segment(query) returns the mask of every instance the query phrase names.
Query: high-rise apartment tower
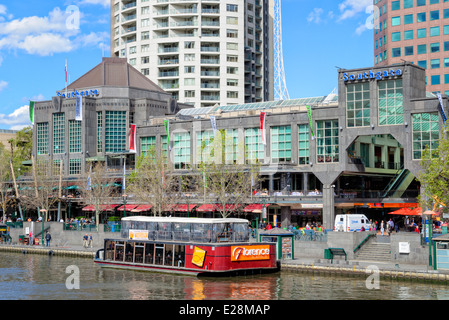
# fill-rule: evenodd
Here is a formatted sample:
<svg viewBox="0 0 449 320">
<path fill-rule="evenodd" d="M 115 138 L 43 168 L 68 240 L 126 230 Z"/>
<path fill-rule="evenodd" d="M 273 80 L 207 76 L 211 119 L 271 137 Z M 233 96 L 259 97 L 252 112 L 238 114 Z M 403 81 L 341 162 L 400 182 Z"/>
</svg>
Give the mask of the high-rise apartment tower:
<svg viewBox="0 0 449 320">
<path fill-rule="evenodd" d="M 273 0 L 111 0 L 111 57 L 126 57 L 129 63 L 181 102 L 192 104 L 196 107 L 247 103 L 273 100 L 274 93 L 273 84 L 274 75 L 273 68 L 273 17 L 274 9 Z"/>
<path fill-rule="evenodd" d="M 426 69 L 426 87 L 429 92 L 449 94 L 449 0 L 374 0 L 374 4 L 379 10 L 374 11 L 374 32 L 375 66 L 381 66 L 402 63 L 406 61 L 411 62 Z"/>
</svg>

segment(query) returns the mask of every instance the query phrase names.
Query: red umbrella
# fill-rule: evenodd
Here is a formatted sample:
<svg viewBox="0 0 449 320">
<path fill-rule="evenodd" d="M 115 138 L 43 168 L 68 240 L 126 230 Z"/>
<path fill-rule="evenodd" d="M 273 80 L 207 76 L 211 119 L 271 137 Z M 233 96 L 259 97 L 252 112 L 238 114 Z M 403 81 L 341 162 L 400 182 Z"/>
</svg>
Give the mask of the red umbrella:
<svg viewBox="0 0 449 320">
<path fill-rule="evenodd" d="M 389 212 L 389 214 L 396 215 L 411 215 L 412 210 L 408 208 L 401 208 L 395 211 Z"/>
<path fill-rule="evenodd" d="M 437 215 L 440 213 L 436 212 L 430 210 L 428 210 L 424 212 L 420 215 Z"/>
<path fill-rule="evenodd" d="M 411 211 L 409 215 L 415 215 L 413 216 L 422 215 L 422 208 L 420 207 L 418 207 L 412 210 Z"/>
</svg>

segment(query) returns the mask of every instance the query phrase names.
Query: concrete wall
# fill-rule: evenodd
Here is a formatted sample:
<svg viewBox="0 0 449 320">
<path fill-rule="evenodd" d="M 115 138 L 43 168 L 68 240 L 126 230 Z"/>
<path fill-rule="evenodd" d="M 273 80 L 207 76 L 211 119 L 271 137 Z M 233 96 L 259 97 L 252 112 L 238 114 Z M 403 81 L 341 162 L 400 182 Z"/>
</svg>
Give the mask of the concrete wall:
<svg viewBox="0 0 449 320">
<path fill-rule="evenodd" d="M 391 234 L 390 238 L 391 250 L 391 258 L 393 262 L 399 263 L 422 264 L 428 264 L 429 260 L 429 246 L 421 246 L 420 234 L 414 233 L 399 232 Z M 410 245 L 410 254 L 399 253 L 399 242 L 408 242 Z"/>
</svg>

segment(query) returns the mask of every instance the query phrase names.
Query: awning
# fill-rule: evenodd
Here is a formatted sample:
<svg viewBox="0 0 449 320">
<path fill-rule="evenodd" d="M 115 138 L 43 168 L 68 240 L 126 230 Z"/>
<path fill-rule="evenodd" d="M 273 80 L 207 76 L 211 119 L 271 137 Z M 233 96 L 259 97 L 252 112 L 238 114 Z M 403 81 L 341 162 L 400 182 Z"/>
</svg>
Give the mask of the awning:
<svg viewBox="0 0 449 320">
<path fill-rule="evenodd" d="M 115 204 L 111 204 L 107 205 L 98 205 L 99 211 L 112 211 L 119 205 Z M 94 205 L 90 205 L 85 207 L 81 210 L 84 211 L 95 212 L 96 210 Z"/>
<path fill-rule="evenodd" d="M 247 206 L 243 209 L 243 212 L 256 213 L 262 213 L 264 204 L 251 204 Z M 270 204 L 265 204 L 265 207 L 268 207 L 269 205 Z"/>
<path fill-rule="evenodd" d="M 126 211 L 130 211 L 138 206 L 136 205 L 127 205 L 129 204 L 125 205 L 127 206 L 123 205 L 118 208 L 117 207 L 117 211 L 125 211 L 126 208 Z"/>
<path fill-rule="evenodd" d="M 191 211 L 197 206 L 199 206 L 196 204 L 178 204 L 171 210 L 181 212 L 187 212 Z"/>
<path fill-rule="evenodd" d="M 212 212 L 216 211 L 216 205 L 214 204 L 204 204 L 202 205 L 195 210 L 198 212 Z"/>
<path fill-rule="evenodd" d="M 152 207 L 152 205 L 139 205 L 135 207 L 131 210 L 129 211 L 134 212 L 142 212 L 149 211 Z"/>
</svg>

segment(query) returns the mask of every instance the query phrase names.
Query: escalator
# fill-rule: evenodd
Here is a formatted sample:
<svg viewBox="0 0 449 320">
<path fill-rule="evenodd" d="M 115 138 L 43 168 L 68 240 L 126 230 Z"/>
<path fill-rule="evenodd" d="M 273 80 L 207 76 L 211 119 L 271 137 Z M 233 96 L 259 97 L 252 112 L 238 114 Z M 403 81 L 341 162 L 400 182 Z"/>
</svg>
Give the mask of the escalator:
<svg viewBox="0 0 449 320">
<path fill-rule="evenodd" d="M 410 185 L 414 179 L 414 175 L 407 169 L 401 169 L 392 179 L 385 189 L 383 190 L 382 194 L 382 198 L 388 198 L 386 197 L 397 198 L 401 198 L 404 193 Z"/>
</svg>

